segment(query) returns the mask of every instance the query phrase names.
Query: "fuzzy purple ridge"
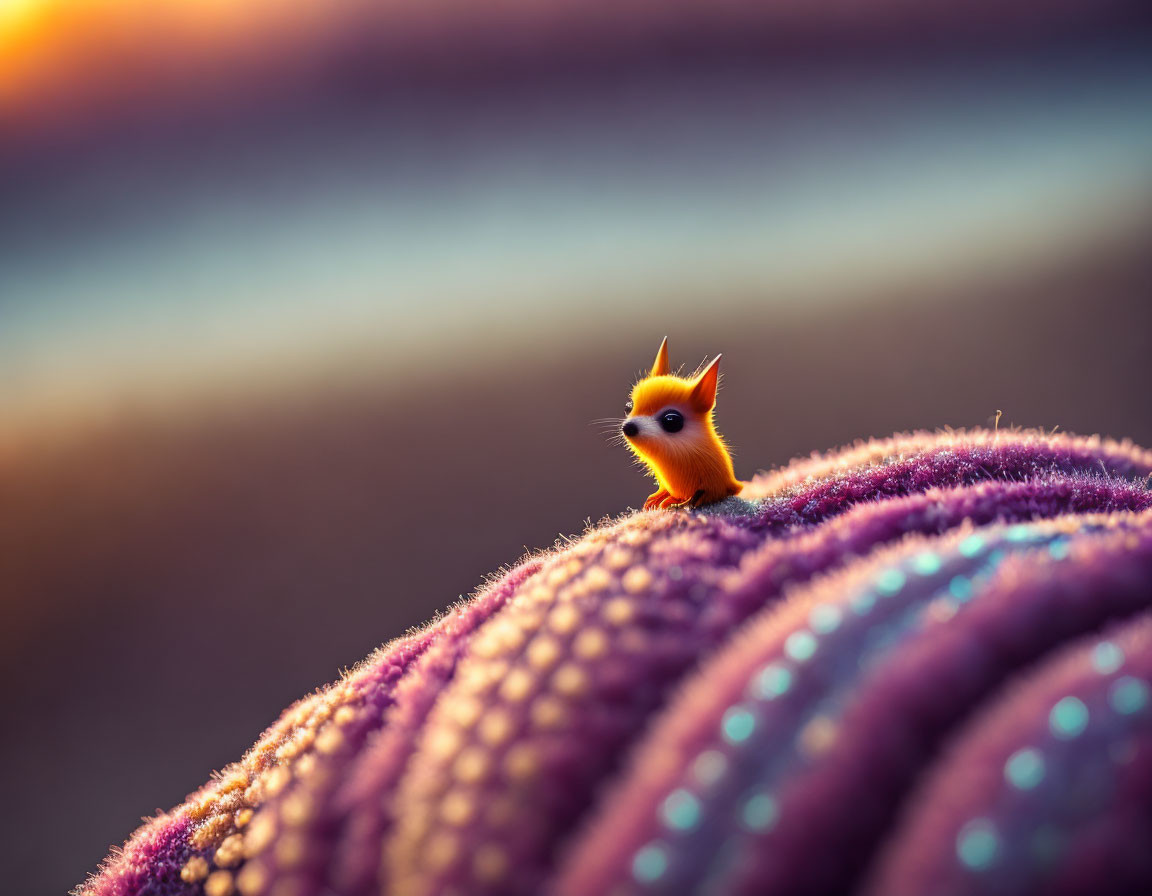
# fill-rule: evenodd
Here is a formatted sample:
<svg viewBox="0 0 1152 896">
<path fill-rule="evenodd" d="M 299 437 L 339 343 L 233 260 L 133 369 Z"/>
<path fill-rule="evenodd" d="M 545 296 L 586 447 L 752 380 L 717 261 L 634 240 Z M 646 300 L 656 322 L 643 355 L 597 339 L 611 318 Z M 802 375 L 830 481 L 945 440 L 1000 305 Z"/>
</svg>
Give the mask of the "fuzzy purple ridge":
<svg viewBox="0 0 1152 896">
<path fill-rule="evenodd" d="M 751 481 L 742 496 L 700 511 L 629 513 L 506 570 L 430 626 L 383 647 L 337 682 L 289 708 L 241 761 L 223 770 L 182 805 L 146 824 L 77 892 L 83 896 L 365 896 L 369 894 L 805 893 L 1152 892 L 1148 805 L 1152 790 L 1152 453 L 1125 442 L 1042 433 L 973 431 L 899 436 L 805 459 Z"/>
</svg>

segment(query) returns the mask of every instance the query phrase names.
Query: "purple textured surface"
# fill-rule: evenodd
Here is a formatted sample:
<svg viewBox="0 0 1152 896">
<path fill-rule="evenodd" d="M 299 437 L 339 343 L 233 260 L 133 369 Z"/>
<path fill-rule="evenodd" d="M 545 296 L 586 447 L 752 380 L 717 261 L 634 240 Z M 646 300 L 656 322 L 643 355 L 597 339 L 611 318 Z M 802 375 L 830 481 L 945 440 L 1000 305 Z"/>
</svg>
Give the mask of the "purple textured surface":
<svg viewBox="0 0 1152 896">
<path fill-rule="evenodd" d="M 177 808 L 145 825 L 80 891 L 86 896 L 394 894 L 963 892 L 993 884 L 997 892 L 1091 892 L 1101 868 L 1116 867 L 1115 886 L 1152 886 L 1152 864 L 1146 858 L 1152 741 L 1148 692 L 1152 663 L 1152 493 L 1152 453 L 1128 444 L 1062 435 L 978 432 L 906 435 L 804 460 L 752 481 L 743 496 L 698 512 L 628 513 L 509 570 L 431 626 L 383 647 L 341 680 L 290 708 L 249 753 Z"/>
</svg>

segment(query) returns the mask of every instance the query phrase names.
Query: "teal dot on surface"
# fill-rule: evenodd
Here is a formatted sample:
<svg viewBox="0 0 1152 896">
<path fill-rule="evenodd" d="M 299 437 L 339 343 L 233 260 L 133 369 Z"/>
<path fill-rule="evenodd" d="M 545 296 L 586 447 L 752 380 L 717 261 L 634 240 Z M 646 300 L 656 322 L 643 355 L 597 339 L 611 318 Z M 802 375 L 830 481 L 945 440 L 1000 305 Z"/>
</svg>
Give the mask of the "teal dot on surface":
<svg viewBox="0 0 1152 896">
<path fill-rule="evenodd" d="M 889 569 L 884 571 L 877 577 L 876 584 L 877 590 L 886 595 L 891 596 L 896 594 L 902 589 L 906 582 L 906 577 L 904 573 L 897 569 Z"/>
<path fill-rule="evenodd" d="M 940 570 L 942 563 L 940 556 L 934 552 L 927 552 L 917 555 L 913 560 L 913 568 L 919 575 L 930 576 L 936 574 Z"/>
<path fill-rule="evenodd" d="M 756 680 L 755 692 L 760 698 L 770 700 L 785 694 L 791 688 L 793 676 L 790 670 L 778 664 L 770 664 L 762 669 L 758 674 Z"/>
<path fill-rule="evenodd" d="M 813 608 L 809 616 L 809 623 L 815 632 L 822 634 L 827 634 L 837 630 L 842 620 L 842 611 L 837 607 L 830 604 L 820 604 Z"/>
<path fill-rule="evenodd" d="M 1062 699 L 1056 703 L 1050 713 L 1049 720 L 1049 726 L 1053 735 L 1061 739 L 1073 739 L 1084 731 L 1088 723 L 1088 710 L 1084 703 L 1078 698 L 1070 696 Z"/>
<path fill-rule="evenodd" d="M 1147 683 L 1137 678 L 1130 676 L 1122 676 L 1115 681 L 1109 691 L 1109 702 L 1114 710 L 1123 715 L 1133 715 L 1144 709 L 1149 704 L 1149 687 Z"/>
<path fill-rule="evenodd" d="M 1005 532 L 1005 539 L 1009 541 L 1018 543 L 1029 540 L 1032 535 L 1032 531 L 1027 525 L 1018 525 L 1010 528 Z"/>
<path fill-rule="evenodd" d="M 1123 651 L 1114 643 L 1110 641 L 1101 641 L 1093 648 L 1092 659 L 1093 668 L 1101 674 L 1109 674 L 1118 670 L 1123 663 L 1124 659 Z"/>
<path fill-rule="evenodd" d="M 724 754 L 717 750 L 711 749 L 705 751 L 698 756 L 693 764 L 693 771 L 698 782 L 704 787 L 709 787 L 716 783 L 727 771 L 728 763 Z"/>
<path fill-rule="evenodd" d="M 962 540 L 958 546 L 958 550 L 961 555 L 970 559 L 974 557 L 980 553 L 984 547 L 985 542 L 983 537 L 974 533 Z"/>
<path fill-rule="evenodd" d="M 757 831 L 765 831 L 774 826 L 779 814 L 779 809 L 776 800 L 767 794 L 757 794 L 749 799 L 745 804 L 742 811 L 742 820 L 747 828 Z"/>
<path fill-rule="evenodd" d="M 1068 539 L 1064 538 L 1060 538 L 1053 541 L 1049 546 L 1048 550 L 1050 555 L 1053 559 L 1060 560 L 1064 559 L 1069 555 L 1070 549 L 1070 544 Z"/>
<path fill-rule="evenodd" d="M 862 616 L 865 615 L 874 608 L 876 601 L 875 595 L 871 591 L 867 591 L 856 594 L 851 600 L 850 605 L 855 613 Z"/>
<path fill-rule="evenodd" d="M 742 707 L 732 707 L 725 713 L 722 724 L 723 737 L 730 743 L 736 744 L 748 740 L 755 728 L 755 719 L 751 713 Z"/>
<path fill-rule="evenodd" d="M 971 579 L 966 576 L 958 575 L 952 578 L 949 584 L 949 592 L 957 601 L 964 602 L 970 600 L 974 593 L 974 587 Z"/>
<path fill-rule="evenodd" d="M 999 849 L 999 838 L 991 821 L 983 818 L 970 821 L 958 834 L 956 844 L 957 856 L 960 862 L 969 870 L 980 871 L 990 868 L 995 862 Z"/>
<path fill-rule="evenodd" d="M 1006 762 L 1004 772 L 1006 780 L 1013 786 L 1021 790 L 1029 790 L 1035 788 L 1043 779 L 1046 770 L 1044 758 L 1038 750 L 1031 748 L 1023 748 L 1012 754 Z"/>
<path fill-rule="evenodd" d="M 639 850 L 633 858 L 632 869 L 634 877 L 640 882 L 649 883 L 656 881 L 666 872 L 668 864 L 667 851 L 663 845 L 656 843 L 650 843 Z"/>
<path fill-rule="evenodd" d="M 662 806 L 662 816 L 666 825 L 676 830 L 683 831 L 691 830 L 700 821 L 701 809 L 698 799 L 688 791 L 681 788 L 676 790 L 666 798 Z"/>
<path fill-rule="evenodd" d="M 785 642 L 785 651 L 787 655 L 797 662 L 803 662 L 811 658 L 816 652 L 818 645 L 817 639 L 809 632 L 805 630 L 800 630 L 790 635 Z"/>
</svg>

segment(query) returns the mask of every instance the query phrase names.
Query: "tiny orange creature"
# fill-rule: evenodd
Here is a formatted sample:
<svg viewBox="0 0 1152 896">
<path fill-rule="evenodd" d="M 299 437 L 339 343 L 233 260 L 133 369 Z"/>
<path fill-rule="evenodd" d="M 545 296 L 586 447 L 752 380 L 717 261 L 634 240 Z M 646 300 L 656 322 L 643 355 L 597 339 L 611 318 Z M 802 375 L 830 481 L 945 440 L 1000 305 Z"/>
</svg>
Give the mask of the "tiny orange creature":
<svg viewBox="0 0 1152 896">
<path fill-rule="evenodd" d="M 660 488 L 646 499 L 643 509 L 699 507 L 740 493 L 744 483 L 736 479 L 729 451 L 714 427 L 713 416 L 719 377 L 720 354 L 701 371 L 686 379 L 671 373 L 666 337 L 662 343 L 650 372 L 634 386 L 621 429 L 629 447 L 648 468 Z"/>
</svg>

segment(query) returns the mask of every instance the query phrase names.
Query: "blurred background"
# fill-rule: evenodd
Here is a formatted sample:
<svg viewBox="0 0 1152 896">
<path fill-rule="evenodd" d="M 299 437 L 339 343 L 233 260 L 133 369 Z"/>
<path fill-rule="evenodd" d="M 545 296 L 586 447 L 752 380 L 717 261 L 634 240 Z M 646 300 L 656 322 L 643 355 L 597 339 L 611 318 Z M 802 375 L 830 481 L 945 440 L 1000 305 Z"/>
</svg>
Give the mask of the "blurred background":
<svg viewBox="0 0 1152 896">
<path fill-rule="evenodd" d="M 502 3 L 266 0 L 0 0 L 0 626 L 5 892 L 56 895 L 77 883 L 148 814 L 173 805 L 246 748 L 285 705 L 476 587 L 491 570 L 643 500 L 650 485 L 591 420 L 622 414 L 629 387 L 668 334 L 675 365 L 725 353 L 718 418 L 744 478 L 803 453 L 901 429 L 983 425 L 991 421 L 1152 440 L 1152 35 L 1144 3 L 1118 0 L 769 2 L 506 0 Z"/>
</svg>

